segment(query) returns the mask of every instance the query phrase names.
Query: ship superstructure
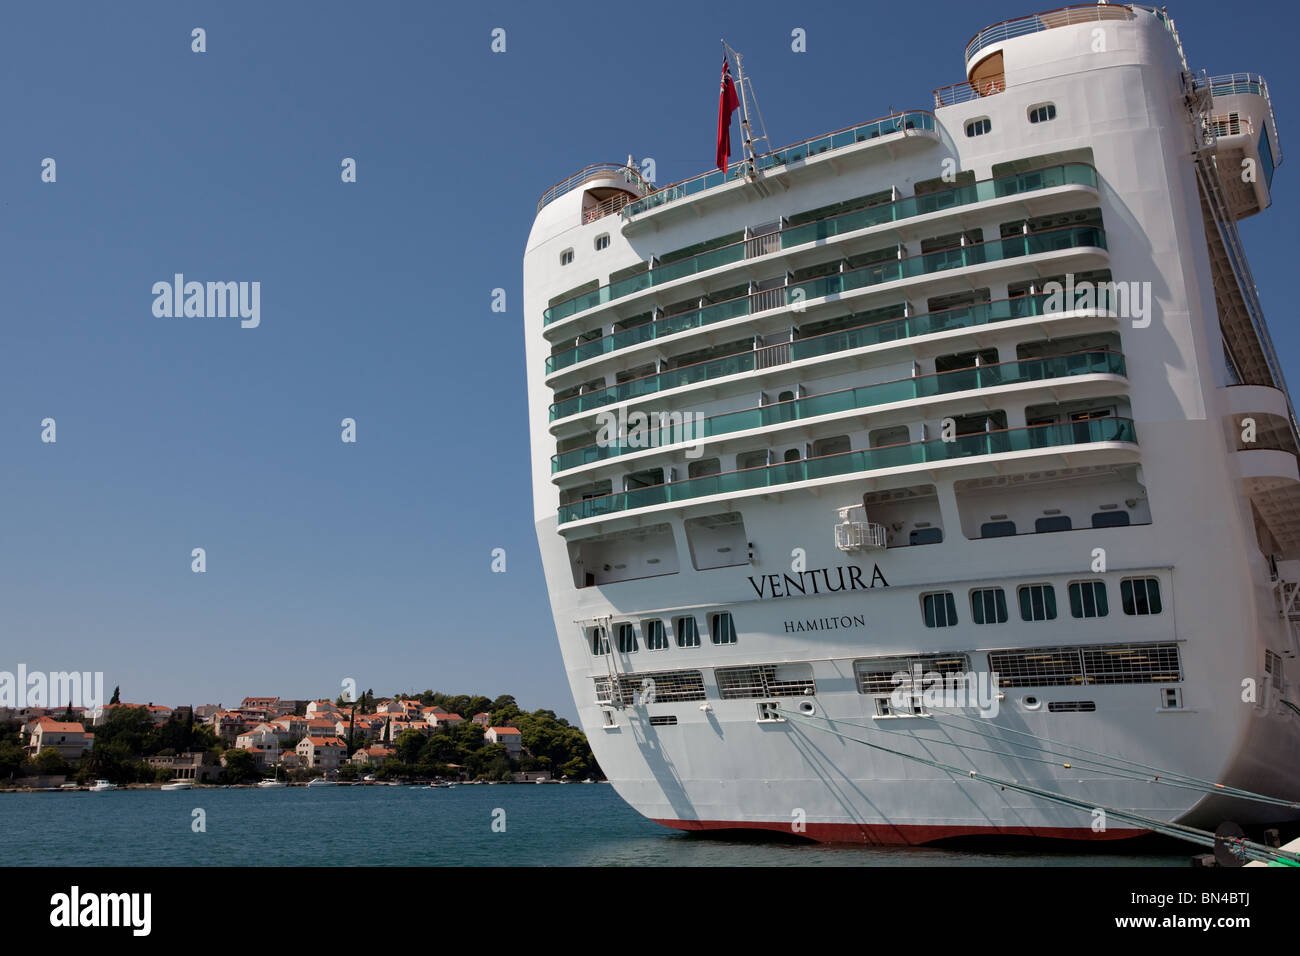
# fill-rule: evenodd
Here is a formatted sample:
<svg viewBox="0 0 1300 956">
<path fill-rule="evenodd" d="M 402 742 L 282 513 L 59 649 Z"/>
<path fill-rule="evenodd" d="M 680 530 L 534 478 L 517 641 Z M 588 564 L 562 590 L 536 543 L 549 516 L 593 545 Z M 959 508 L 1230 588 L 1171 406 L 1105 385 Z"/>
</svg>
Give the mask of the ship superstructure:
<svg viewBox="0 0 1300 956">
<path fill-rule="evenodd" d="M 933 106 L 875 119 L 660 189 L 621 163 L 587 167 L 543 195 L 523 262 L 535 516 L 559 642 L 584 728 L 602 768 L 632 807 L 669 827 L 791 829 L 817 839 L 909 844 L 978 833 L 1112 839 L 1141 831 L 985 778 L 1198 827 L 1292 819 L 1294 810 L 1151 780 L 1156 771 L 1294 799 L 1300 791 L 1300 696 L 1293 681 L 1300 614 L 1300 478 L 1296 422 L 1235 223 L 1266 208 L 1281 151 L 1267 85 L 1255 74 L 1194 74 L 1164 10 L 1106 3 L 1067 8 L 992 25 L 966 46 L 966 79 L 934 91 Z M 928 696 L 898 675 L 941 675 L 967 698 Z"/>
</svg>

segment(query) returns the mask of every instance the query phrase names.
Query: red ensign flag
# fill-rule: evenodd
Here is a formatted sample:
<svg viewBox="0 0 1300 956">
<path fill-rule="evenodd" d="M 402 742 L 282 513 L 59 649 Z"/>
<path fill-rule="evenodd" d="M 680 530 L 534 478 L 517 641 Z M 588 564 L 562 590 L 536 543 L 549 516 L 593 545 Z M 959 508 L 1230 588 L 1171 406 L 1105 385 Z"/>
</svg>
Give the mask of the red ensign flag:
<svg viewBox="0 0 1300 956">
<path fill-rule="evenodd" d="M 721 77 L 716 147 L 716 166 L 726 173 L 731 152 L 730 133 L 731 117 L 740 104 L 734 83 L 731 76 L 728 59 L 724 56 L 724 64 Z"/>
</svg>

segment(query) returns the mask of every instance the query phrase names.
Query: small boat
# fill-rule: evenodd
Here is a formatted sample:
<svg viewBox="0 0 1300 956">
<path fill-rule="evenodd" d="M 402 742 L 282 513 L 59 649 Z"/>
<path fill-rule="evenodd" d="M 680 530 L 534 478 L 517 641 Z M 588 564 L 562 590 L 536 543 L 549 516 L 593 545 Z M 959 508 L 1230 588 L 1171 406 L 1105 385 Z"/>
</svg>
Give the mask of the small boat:
<svg viewBox="0 0 1300 956">
<path fill-rule="evenodd" d="M 322 777 L 320 778 L 314 778 L 306 784 L 309 787 L 337 786 L 339 781 L 329 780 Z"/>
<path fill-rule="evenodd" d="M 287 786 L 286 783 L 277 779 L 265 779 L 258 782 L 256 786 L 259 788 L 267 789 L 276 788 L 283 788 Z"/>
<path fill-rule="evenodd" d="M 368 783 L 373 783 L 377 781 L 377 777 L 373 774 L 368 774 L 363 777 L 363 782 Z"/>
<path fill-rule="evenodd" d="M 162 785 L 160 790 L 167 791 L 172 791 L 193 790 L 193 781 L 186 779 L 175 779 Z"/>
<path fill-rule="evenodd" d="M 116 785 L 105 779 L 97 779 L 92 786 L 88 788 L 90 792 L 104 792 L 118 789 Z"/>
</svg>

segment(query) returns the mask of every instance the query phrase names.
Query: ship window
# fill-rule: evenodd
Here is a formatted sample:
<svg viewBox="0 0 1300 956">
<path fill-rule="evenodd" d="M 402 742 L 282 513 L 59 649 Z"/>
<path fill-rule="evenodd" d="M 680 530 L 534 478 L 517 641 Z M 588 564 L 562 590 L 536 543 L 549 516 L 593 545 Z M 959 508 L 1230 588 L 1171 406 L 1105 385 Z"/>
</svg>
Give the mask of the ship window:
<svg viewBox="0 0 1300 956">
<path fill-rule="evenodd" d="M 1106 617 L 1108 613 L 1108 604 L 1104 582 L 1097 580 L 1092 581 L 1076 582 L 1069 584 L 1069 598 L 1071 613 L 1074 618 L 1091 618 Z"/>
<path fill-rule="evenodd" d="M 943 533 L 942 528 L 934 527 L 929 528 L 915 529 L 910 532 L 909 537 L 909 546 L 922 545 L 942 543 L 943 537 Z"/>
<path fill-rule="evenodd" d="M 688 465 L 688 476 L 693 479 L 694 478 L 704 477 L 721 474 L 720 459 L 710 458 L 692 462 Z"/>
<path fill-rule="evenodd" d="M 574 258 L 574 253 L 573 249 L 566 249 L 560 255 L 560 264 L 564 266 L 571 264 Z"/>
<path fill-rule="evenodd" d="M 967 137 L 973 137 L 986 134 L 991 131 L 991 123 L 989 118 L 985 117 L 966 122 L 965 130 Z"/>
<path fill-rule="evenodd" d="M 876 429 L 869 433 L 870 447 L 875 448 L 909 443 L 910 435 L 907 426 L 901 425 Z"/>
<path fill-rule="evenodd" d="M 1091 517 L 1091 527 L 1096 528 L 1122 527 L 1130 525 L 1130 514 L 1126 511 L 1108 511 L 1094 513 Z"/>
<path fill-rule="evenodd" d="M 631 623 L 621 623 L 616 626 L 617 643 L 620 653 L 631 653 L 638 651 L 638 644 L 634 628 Z"/>
<path fill-rule="evenodd" d="M 784 453 L 783 458 L 784 462 L 788 463 L 793 462 L 797 462 L 802 458 L 798 449 L 787 449 Z"/>
<path fill-rule="evenodd" d="M 588 630 L 588 636 L 593 655 L 604 655 L 610 653 L 610 648 L 607 631 L 602 627 L 595 627 Z"/>
<path fill-rule="evenodd" d="M 768 465 L 769 453 L 766 449 L 761 449 L 737 454 L 737 470 L 743 470 L 756 467 L 762 467 Z"/>
<path fill-rule="evenodd" d="M 821 457 L 845 453 L 851 451 L 851 444 L 849 435 L 840 435 L 816 440 L 813 446 L 813 457 Z"/>
<path fill-rule="evenodd" d="M 1123 610 L 1126 615 L 1150 615 L 1162 613 L 1162 605 L 1158 578 L 1132 578 L 1121 580 L 1121 594 Z"/>
<path fill-rule="evenodd" d="M 716 645 L 731 644 L 738 643 L 732 615 L 727 612 L 710 615 L 711 642 Z"/>
<path fill-rule="evenodd" d="M 700 641 L 697 622 L 694 617 L 681 617 L 674 620 L 675 631 L 677 646 L 681 648 L 700 647 Z"/>
<path fill-rule="evenodd" d="M 1063 531 L 1068 531 L 1072 529 L 1072 522 L 1070 516 L 1066 515 L 1057 515 L 1037 518 L 1035 522 L 1035 529 L 1036 533 L 1047 533 Z"/>
<path fill-rule="evenodd" d="M 1056 109 L 1054 104 L 1048 103 L 1029 108 L 1028 117 L 1030 123 L 1035 124 L 1050 121 L 1056 119 Z"/>
<path fill-rule="evenodd" d="M 1049 584 L 1035 584 L 1021 587 L 1018 591 L 1021 617 L 1023 621 L 1033 621 L 1054 620 L 1056 616 L 1056 606 L 1054 588 Z"/>
<path fill-rule="evenodd" d="M 601 234 L 594 239 L 594 247 L 597 252 L 608 247 L 610 242 L 610 238 L 608 234 Z"/>
<path fill-rule="evenodd" d="M 971 596 L 972 620 L 978 625 L 1006 623 L 1008 616 L 1005 594 L 1003 588 L 986 588 L 973 590 Z"/>
<path fill-rule="evenodd" d="M 926 594 L 922 595 L 923 615 L 925 626 L 931 628 L 953 626 L 957 623 L 955 600 L 952 593 L 946 591 Z"/>
<path fill-rule="evenodd" d="M 667 649 L 669 645 L 664 625 L 662 620 L 654 619 L 642 622 L 643 631 L 647 650 L 660 650 Z"/>
<path fill-rule="evenodd" d="M 981 525 L 980 532 L 980 538 L 990 538 L 1006 536 L 1014 536 L 1016 533 L 1016 526 L 1014 521 L 996 521 L 986 522 Z"/>
</svg>

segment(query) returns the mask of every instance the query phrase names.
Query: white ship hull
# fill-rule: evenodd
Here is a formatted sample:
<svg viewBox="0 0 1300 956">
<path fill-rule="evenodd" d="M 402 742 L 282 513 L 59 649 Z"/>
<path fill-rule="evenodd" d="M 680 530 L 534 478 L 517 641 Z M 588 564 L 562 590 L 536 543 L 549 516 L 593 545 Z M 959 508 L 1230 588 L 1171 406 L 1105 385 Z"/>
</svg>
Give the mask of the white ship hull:
<svg viewBox="0 0 1300 956">
<path fill-rule="evenodd" d="M 968 85 L 936 93 L 936 111 L 901 114 L 796 151 L 747 181 L 649 191 L 616 167 L 587 170 L 543 196 L 524 262 L 536 525 L 559 643 L 582 723 L 599 764 L 624 799 L 646 817 L 681 830 L 767 829 L 835 842 L 914 844 L 977 834 L 1108 840 L 1149 832 L 1140 817 L 1209 828 L 1300 820 L 1294 807 L 1224 795 L 1227 788 L 1292 800 L 1300 799 L 1300 732 L 1295 595 L 1300 592 L 1300 482 L 1294 416 L 1230 221 L 1268 206 L 1266 187 L 1205 178 L 1204 169 L 1235 169 L 1242 149 L 1272 170 L 1275 131 L 1263 81 L 1192 83 L 1168 18 L 1140 8 L 1090 6 L 971 42 Z M 900 699 L 881 690 L 879 673 L 940 663 L 1000 683 L 983 701 Z M 1049 280 L 1069 274 L 1146 285 L 1146 309 L 1067 298 L 1065 307 L 1024 310 Z M 628 441 L 628 410 L 706 416 L 711 432 L 647 445 Z M 884 194 L 892 213 L 854 221 L 835 204 Z M 608 450 L 596 414 L 622 409 L 624 426 Z M 942 202 L 924 204 L 950 170 L 969 170 Z M 742 235 L 736 245 L 681 258 L 701 242 Z M 1198 141 L 1198 108 L 1221 138 Z M 1270 433 L 1267 442 L 1243 437 L 1246 418 Z M 968 423 L 952 447 L 940 437 L 953 421 Z M 660 271 L 636 289 L 637 264 Z M 751 335 L 753 352 L 724 352 Z"/>
</svg>

